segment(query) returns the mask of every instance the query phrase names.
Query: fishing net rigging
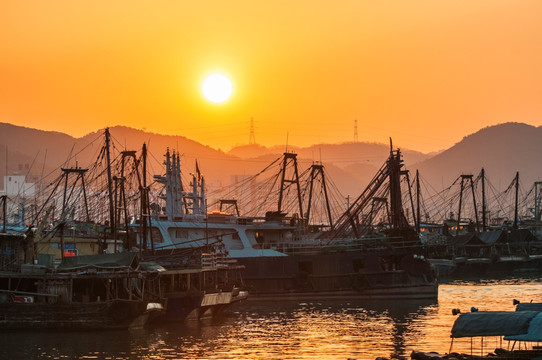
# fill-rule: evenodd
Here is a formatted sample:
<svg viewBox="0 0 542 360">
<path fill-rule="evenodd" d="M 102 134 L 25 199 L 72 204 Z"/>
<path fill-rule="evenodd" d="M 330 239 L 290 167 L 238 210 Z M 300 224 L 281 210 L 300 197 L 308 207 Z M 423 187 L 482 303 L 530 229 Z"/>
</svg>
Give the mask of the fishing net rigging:
<svg viewBox="0 0 542 360">
<path fill-rule="evenodd" d="M 280 212 L 289 216 L 306 218 L 309 214 L 308 223 L 330 226 L 330 216 L 332 222 L 345 210 L 345 199 L 325 168 L 319 164 L 301 163 L 306 168 L 301 172 L 290 163 L 283 161 L 284 157 L 278 157 L 258 173 L 248 176 L 239 176 L 231 185 L 209 193 L 209 209 L 219 209 L 223 199 L 235 200 L 242 216 L 255 217 L 265 217 L 268 212 Z M 223 211 L 233 212 L 231 207 L 222 207 Z M 319 168 L 319 173 L 315 175 L 313 169 Z"/>
<path fill-rule="evenodd" d="M 420 205 L 421 221 L 427 223 L 441 223 L 452 220 L 472 223 L 480 228 L 484 223 L 487 227 L 503 226 L 508 225 L 514 221 L 516 209 L 518 214 L 519 220 L 532 218 L 534 211 L 532 205 L 534 205 L 533 194 L 535 190 L 533 185 L 527 192 L 519 177 L 514 177 L 507 188 L 503 191 L 499 190 L 491 181 L 483 170 L 475 178 L 471 175 L 462 175 L 457 177 L 452 184 L 440 191 L 436 191 L 424 178 L 420 176 L 420 186 L 422 194 L 420 196 Z M 473 181 L 463 181 L 463 190 L 460 183 L 467 178 Z M 479 224 L 474 224 L 477 218 Z M 516 181 L 517 183 L 517 197 L 516 194 Z"/>
</svg>

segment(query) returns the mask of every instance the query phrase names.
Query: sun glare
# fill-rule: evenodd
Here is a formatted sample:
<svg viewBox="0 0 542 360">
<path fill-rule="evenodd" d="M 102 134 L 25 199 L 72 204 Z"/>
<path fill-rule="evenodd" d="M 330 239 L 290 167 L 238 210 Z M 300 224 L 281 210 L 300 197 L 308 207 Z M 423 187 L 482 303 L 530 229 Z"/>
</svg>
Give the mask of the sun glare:
<svg viewBox="0 0 542 360">
<path fill-rule="evenodd" d="M 222 74 L 216 73 L 210 75 L 206 77 L 202 85 L 202 91 L 206 99 L 214 103 L 221 103 L 229 99 L 232 93 L 233 89 L 232 83 L 229 78 Z"/>
</svg>

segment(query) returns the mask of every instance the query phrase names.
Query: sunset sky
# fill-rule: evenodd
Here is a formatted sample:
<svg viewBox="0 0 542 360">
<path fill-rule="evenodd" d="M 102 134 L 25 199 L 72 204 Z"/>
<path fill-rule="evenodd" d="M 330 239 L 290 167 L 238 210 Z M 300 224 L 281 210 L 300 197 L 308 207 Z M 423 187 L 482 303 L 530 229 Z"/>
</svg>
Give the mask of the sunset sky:
<svg viewBox="0 0 542 360">
<path fill-rule="evenodd" d="M 0 121 L 39 129 L 60 131 L 78 137 L 107 126 L 122 125 L 163 134 L 182 135 L 213 147 L 226 150 L 249 141 L 250 119 L 254 119 L 256 143 L 267 146 L 287 143 L 302 146 L 320 143 L 340 143 L 354 140 L 354 122 L 357 118 L 359 141 L 387 142 L 390 135 L 398 146 L 427 152 L 446 148 L 483 127 L 513 121 L 542 126 L 542 1 L 501 0 L 339 1 L 127 1 L 54 1 L 0 0 Z M 231 99 L 219 104 L 208 101 L 202 96 L 201 85 L 206 75 L 217 71 L 229 77 L 234 85 Z"/>
</svg>

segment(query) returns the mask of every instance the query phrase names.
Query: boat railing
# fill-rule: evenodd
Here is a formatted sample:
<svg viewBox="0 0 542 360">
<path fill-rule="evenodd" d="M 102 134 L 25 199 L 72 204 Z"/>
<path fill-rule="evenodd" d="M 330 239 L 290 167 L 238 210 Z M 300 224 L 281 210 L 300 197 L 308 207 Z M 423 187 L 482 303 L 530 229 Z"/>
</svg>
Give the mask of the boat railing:
<svg viewBox="0 0 542 360">
<path fill-rule="evenodd" d="M 274 224 L 282 226 L 286 226 L 297 227 L 299 224 L 299 219 L 291 217 L 286 217 L 274 218 L 270 219 L 265 217 L 258 217 L 236 217 L 237 224 L 242 225 L 255 225 Z"/>
<path fill-rule="evenodd" d="M 229 259 L 227 259 L 225 254 L 221 253 L 202 253 L 201 258 L 201 264 L 202 268 L 207 269 L 227 268 L 229 265 Z"/>
<path fill-rule="evenodd" d="M 256 248 L 271 249 L 287 253 L 300 253 L 336 252 L 359 251 L 376 251 L 390 249 L 404 249 L 417 247 L 420 245 L 411 245 L 410 243 L 403 241 L 402 237 L 373 237 L 367 238 L 354 239 L 350 238 L 346 239 L 337 239 L 330 243 L 324 243 L 319 240 L 307 241 L 275 242 L 258 244 Z"/>
</svg>

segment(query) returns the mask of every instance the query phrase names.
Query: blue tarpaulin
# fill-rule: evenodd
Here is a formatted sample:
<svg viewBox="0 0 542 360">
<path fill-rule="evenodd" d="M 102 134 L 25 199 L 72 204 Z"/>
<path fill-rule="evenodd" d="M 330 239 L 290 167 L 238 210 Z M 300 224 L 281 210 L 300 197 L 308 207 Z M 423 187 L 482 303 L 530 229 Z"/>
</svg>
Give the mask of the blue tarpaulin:
<svg viewBox="0 0 542 360">
<path fill-rule="evenodd" d="M 451 338 L 470 337 L 493 336 L 510 336 L 527 334 L 532 319 L 540 313 L 537 311 L 527 311 L 505 312 L 494 311 L 496 312 L 474 312 L 461 314 L 456 320 L 451 331 Z"/>
<path fill-rule="evenodd" d="M 542 313 L 538 313 L 531 321 L 529 325 L 527 333 L 518 335 L 506 336 L 503 338 L 506 340 L 514 340 L 534 342 L 538 342 L 542 341 Z"/>
</svg>

